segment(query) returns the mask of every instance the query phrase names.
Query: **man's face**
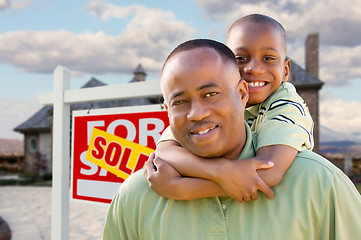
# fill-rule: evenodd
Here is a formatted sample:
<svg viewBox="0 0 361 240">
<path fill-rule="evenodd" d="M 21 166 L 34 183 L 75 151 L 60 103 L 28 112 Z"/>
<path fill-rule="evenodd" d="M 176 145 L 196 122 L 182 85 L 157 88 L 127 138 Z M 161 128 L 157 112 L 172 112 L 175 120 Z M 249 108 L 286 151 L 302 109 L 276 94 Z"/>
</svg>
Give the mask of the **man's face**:
<svg viewBox="0 0 361 240">
<path fill-rule="evenodd" d="M 227 45 L 234 53 L 237 59 L 241 76 L 248 83 L 249 91 L 249 101 L 247 107 L 262 102 L 278 89 L 281 83 L 282 82 L 287 81 L 290 70 L 290 60 L 285 60 L 286 56 L 286 49 L 284 40 L 282 37 L 280 30 L 267 24 L 255 23 L 248 22 L 240 24 L 231 30 L 227 38 Z"/>
<path fill-rule="evenodd" d="M 244 122 L 244 108 L 248 99 L 247 86 L 244 81 L 239 82 L 240 76 L 237 68 L 228 62 L 224 63 L 221 58 L 215 50 L 208 48 L 198 48 L 191 50 L 179 53 L 171 58 L 165 66 L 161 79 L 161 85 L 170 121 L 170 125 L 174 136 L 181 145 L 189 150 L 196 155 L 204 157 L 226 157 L 230 159 L 237 158 L 243 147 L 246 137 Z"/>
</svg>

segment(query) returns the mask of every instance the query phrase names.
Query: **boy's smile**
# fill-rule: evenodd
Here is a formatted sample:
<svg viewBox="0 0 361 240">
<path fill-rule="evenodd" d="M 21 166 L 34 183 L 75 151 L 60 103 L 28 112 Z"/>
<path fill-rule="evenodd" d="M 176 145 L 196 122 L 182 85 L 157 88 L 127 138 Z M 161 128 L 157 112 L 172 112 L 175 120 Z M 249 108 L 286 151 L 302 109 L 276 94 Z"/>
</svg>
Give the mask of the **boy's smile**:
<svg viewBox="0 0 361 240">
<path fill-rule="evenodd" d="M 265 100 L 278 89 L 282 82 L 287 81 L 290 70 L 290 60 L 286 60 L 286 44 L 279 29 L 267 24 L 247 22 L 238 25 L 232 28 L 229 33 L 227 39 L 227 45 L 234 53 L 238 63 L 241 76 L 248 84 L 250 97 L 248 102 L 247 107 L 257 104 Z"/>
</svg>

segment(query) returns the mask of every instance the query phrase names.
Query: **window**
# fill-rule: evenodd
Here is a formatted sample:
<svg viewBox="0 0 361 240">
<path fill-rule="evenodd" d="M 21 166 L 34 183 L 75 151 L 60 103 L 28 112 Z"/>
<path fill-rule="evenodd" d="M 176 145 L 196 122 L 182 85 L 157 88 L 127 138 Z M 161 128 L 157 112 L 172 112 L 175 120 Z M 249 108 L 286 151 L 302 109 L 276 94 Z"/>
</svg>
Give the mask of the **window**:
<svg viewBox="0 0 361 240">
<path fill-rule="evenodd" d="M 36 152 L 38 149 L 38 142 L 36 138 L 35 137 L 31 137 L 29 140 L 29 148 L 31 152 Z"/>
</svg>

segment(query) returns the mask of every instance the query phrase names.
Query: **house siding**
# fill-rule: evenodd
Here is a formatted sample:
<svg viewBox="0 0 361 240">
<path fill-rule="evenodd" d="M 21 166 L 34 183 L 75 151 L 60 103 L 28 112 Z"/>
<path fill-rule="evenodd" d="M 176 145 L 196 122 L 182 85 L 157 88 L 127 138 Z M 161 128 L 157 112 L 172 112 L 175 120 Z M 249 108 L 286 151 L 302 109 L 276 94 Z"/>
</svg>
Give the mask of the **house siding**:
<svg viewBox="0 0 361 240">
<path fill-rule="evenodd" d="M 42 175 L 46 173 L 51 173 L 52 169 L 51 156 L 52 143 L 51 138 L 51 134 L 44 132 L 38 132 L 34 133 L 26 133 L 25 136 L 24 152 L 26 153 L 24 157 L 24 172 Z"/>
</svg>

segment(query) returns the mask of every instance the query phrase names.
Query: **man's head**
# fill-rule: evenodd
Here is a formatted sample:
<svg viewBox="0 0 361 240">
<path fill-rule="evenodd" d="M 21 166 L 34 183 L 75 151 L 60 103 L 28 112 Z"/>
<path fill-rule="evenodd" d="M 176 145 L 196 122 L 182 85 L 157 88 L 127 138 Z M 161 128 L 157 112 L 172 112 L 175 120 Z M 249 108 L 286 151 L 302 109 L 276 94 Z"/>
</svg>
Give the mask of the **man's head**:
<svg viewBox="0 0 361 240">
<path fill-rule="evenodd" d="M 258 14 L 252 14 L 241 18 L 234 22 L 228 31 L 227 40 L 227 46 L 232 50 L 236 57 L 242 79 L 247 81 L 249 88 L 249 101 L 247 107 L 262 102 L 278 89 L 281 83 L 287 81 L 290 71 L 290 60 L 286 58 L 286 34 L 284 29 L 280 23 L 273 19 L 267 16 Z"/>
<path fill-rule="evenodd" d="M 247 86 L 245 82 L 240 80 L 239 70 L 233 52 L 223 44 L 209 39 L 198 39 L 185 42 L 181 44 L 170 53 L 162 69 L 161 80 L 161 87 L 170 122 L 170 126 L 174 136 L 181 145 L 197 155 L 204 157 L 218 157 L 237 158 L 243 147 L 246 137 L 244 122 L 244 110 L 248 97 Z"/>
</svg>

